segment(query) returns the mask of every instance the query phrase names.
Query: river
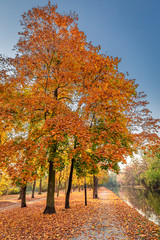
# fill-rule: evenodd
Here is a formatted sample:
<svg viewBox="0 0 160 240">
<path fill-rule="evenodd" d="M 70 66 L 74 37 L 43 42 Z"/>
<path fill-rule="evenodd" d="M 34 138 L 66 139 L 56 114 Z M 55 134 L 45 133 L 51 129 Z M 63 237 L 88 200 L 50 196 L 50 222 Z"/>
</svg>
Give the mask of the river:
<svg viewBox="0 0 160 240">
<path fill-rule="evenodd" d="M 144 189 L 137 189 L 129 187 L 121 188 L 123 187 L 118 188 L 114 188 L 106 187 L 111 190 L 117 195 L 124 201 L 129 205 L 135 208 L 141 215 L 145 216 L 148 220 L 152 221 L 158 225 L 160 226 L 160 194 L 156 192 L 152 192 Z"/>
</svg>

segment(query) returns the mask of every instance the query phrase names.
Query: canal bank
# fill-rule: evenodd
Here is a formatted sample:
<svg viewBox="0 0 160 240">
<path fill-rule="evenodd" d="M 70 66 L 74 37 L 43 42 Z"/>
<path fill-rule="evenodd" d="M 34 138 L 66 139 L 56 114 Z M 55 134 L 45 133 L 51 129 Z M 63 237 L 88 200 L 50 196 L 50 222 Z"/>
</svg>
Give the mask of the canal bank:
<svg viewBox="0 0 160 240">
<path fill-rule="evenodd" d="M 160 193 L 152 191 L 149 190 L 144 188 L 124 187 L 108 187 L 108 189 L 109 189 L 115 193 L 118 196 L 125 202 L 129 205 L 137 210 L 140 214 L 144 216 L 149 220 L 155 223 L 160 226 Z"/>
</svg>

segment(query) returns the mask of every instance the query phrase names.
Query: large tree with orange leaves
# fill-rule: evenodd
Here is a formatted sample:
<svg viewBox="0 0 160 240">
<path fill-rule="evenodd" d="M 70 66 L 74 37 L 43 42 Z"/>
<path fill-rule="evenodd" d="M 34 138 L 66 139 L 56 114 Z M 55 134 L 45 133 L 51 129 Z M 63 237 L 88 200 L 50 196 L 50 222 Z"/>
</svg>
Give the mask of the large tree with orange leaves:
<svg viewBox="0 0 160 240">
<path fill-rule="evenodd" d="M 21 23 L 22 29 L 18 43 L 15 47 L 17 54 L 14 59 L 8 58 L 1 58 L 1 84 L 0 88 L 2 105 L 0 107 L 1 117 L 1 121 L 4 128 L 9 126 L 10 130 L 8 140 L 1 148 L 1 154 L 2 164 L 6 164 L 12 175 L 14 173 L 9 169 L 17 166 L 22 182 L 26 183 L 26 181 L 31 179 L 36 171 L 37 167 L 44 165 L 49 161 L 49 177 L 47 199 L 47 204 L 44 213 L 51 213 L 55 212 L 54 200 L 55 176 L 55 169 L 61 160 L 60 153 L 62 150 L 61 146 L 67 141 L 71 145 L 69 153 L 70 158 L 73 164 L 72 169 L 76 161 L 90 171 L 96 171 L 97 164 L 100 163 L 103 168 L 116 169 L 118 162 L 125 161 L 125 157 L 132 152 L 132 142 L 134 139 L 129 127 L 133 121 L 128 113 L 135 107 L 136 85 L 134 81 L 126 78 L 125 75 L 118 71 L 119 59 L 100 54 L 100 47 L 95 47 L 91 44 L 87 42 L 85 34 L 78 29 L 77 23 L 78 17 L 74 14 L 61 14 L 57 12 L 57 5 L 51 5 L 49 0 L 47 6 L 34 8 L 23 14 Z M 73 139 L 77 139 L 75 145 Z M 13 162 L 8 161 L 13 158 Z"/>
<path fill-rule="evenodd" d="M 27 154 L 27 163 L 29 159 L 38 159 L 40 164 L 45 164 L 47 158 L 50 164 L 49 181 L 46 212 L 55 212 L 54 205 L 54 184 L 52 184 L 55 178 L 55 170 L 53 170 L 53 158 L 58 158 L 57 154 L 59 143 L 65 140 L 66 135 L 73 137 L 74 135 L 81 136 L 81 143 L 86 136 L 85 126 L 79 118 L 78 114 L 72 110 L 69 104 L 81 79 L 79 77 L 79 73 L 81 69 L 82 60 L 81 51 L 88 52 L 86 38 L 82 31 L 81 33 L 77 26 L 77 16 L 73 14 L 66 15 L 60 14 L 56 11 L 57 6 L 51 5 L 49 1 L 47 6 L 43 7 L 34 8 L 23 15 L 21 23 L 23 28 L 20 34 L 20 39 L 15 47 L 17 54 L 14 59 L 1 59 L 4 66 L 1 72 L 2 103 L 1 110 L 3 121 L 16 131 L 13 137 L 8 140 L 7 146 L 3 147 L 3 152 L 4 162 L 6 161 L 6 157 L 5 153 L 15 154 L 25 147 Z M 10 144 L 14 147 L 9 149 Z M 37 156 L 41 155 L 40 161 Z"/>
</svg>

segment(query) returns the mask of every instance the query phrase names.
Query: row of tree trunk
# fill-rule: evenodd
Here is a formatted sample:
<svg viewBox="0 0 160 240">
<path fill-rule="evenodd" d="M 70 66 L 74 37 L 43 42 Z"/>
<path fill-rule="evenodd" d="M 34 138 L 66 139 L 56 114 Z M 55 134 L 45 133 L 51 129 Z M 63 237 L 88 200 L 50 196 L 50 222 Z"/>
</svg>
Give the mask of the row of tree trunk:
<svg viewBox="0 0 160 240">
<path fill-rule="evenodd" d="M 49 175 L 48 185 L 47 202 L 46 207 L 44 211 L 44 214 L 49 213 L 55 213 L 54 197 L 55 189 L 55 172 L 53 169 L 53 164 L 54 163 L 50 162 Z M 72 185 L 73 172 L 74 164 L 74 159 L 72 159 L 70 174 L 68 182 L 68 188 L 66 193 L 65 204 L 65 209 L 70 208 L 69 202 Z M 19 199 L 21 199 L 21 207 L 26 207 L 26 186 L 22 186 L 24 187 L 21 187 Z M 98 198 L 98 178 L 95 176 L 93 176 L 93 198 Z M 87 192 L 86 177 L 85 180 L 84 186 L 85 200 L 85 205 L 87 205 Z M 34 180 L 32 191 L 32 196 L 30 197 L 34 198 L 35 189 L 36 185 L 36 180 Z M 41 194 L 42 186 L 42 179 L 40 179 L 39 190 L 38 194 Z M 57 189 L 57 198 L 59 195 L 59 186 Z M 60 182 L 58 185 L 60 186 Z"/>
</svg>

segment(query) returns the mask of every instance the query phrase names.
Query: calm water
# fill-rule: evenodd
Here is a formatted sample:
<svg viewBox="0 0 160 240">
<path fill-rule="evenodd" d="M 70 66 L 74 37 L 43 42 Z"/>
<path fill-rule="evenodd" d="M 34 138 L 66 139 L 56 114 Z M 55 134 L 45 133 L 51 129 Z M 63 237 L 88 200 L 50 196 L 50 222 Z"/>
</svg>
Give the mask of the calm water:
<svg viewBox="0 0 160 240">
<path fill-rule="evenodd" d="M 160 194 L 156 192 L 151 192 L 147 190 L 142 189 L 126 188 L 107 188 L 113 191 L 115 193 L 123 200 L 129 205 L 133 207 L 141 214 L 151 221 L 152 221 L 158 225 L 160 226 Z"/>
</svg>

